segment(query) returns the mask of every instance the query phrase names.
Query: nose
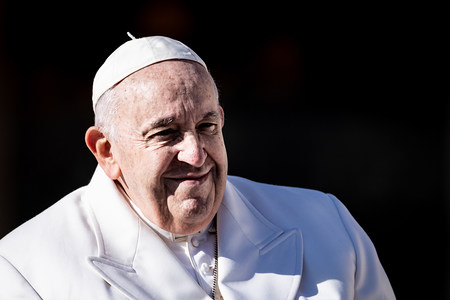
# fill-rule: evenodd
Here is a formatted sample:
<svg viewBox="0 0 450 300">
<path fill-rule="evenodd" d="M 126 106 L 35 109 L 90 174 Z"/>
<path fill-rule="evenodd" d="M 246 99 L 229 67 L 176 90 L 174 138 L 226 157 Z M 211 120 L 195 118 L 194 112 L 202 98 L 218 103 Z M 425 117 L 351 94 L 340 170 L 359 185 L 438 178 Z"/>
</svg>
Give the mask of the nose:
<svg viewBox="0 0 450 300">
<path fill-rule="evenodd" d="M 207 154 L 201 142 L 198 137 L 194 134 L 186 134 L 183 140 L 179 145 L 179 151 L 177 157 L 180 162 L 186 163 L 195 167 L 201 167 L 205 162 Z"/>
</svg>

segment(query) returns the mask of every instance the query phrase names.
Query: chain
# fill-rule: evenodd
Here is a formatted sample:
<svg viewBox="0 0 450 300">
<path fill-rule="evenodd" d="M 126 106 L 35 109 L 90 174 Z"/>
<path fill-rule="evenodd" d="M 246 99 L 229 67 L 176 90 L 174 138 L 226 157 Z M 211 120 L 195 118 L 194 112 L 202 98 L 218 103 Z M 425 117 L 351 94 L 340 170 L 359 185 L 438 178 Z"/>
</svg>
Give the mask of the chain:
<svg viewBox="0 0 450 300">
<path fill-rule="evenodd" d="M 214 249 L 214 275 L 213 273 L 214 279 L 212 289 L 212 297 L 214 300 L 218 300 L 222 298 L 219 291 L 218 290 L 218 281 L 219 261 L 219 244 L 218 240 L 219 240 L 218 236 L 219 234 L 217 229 L 217 225 L 216 218 L 218 217 L 214 217 L 214 227 L 216 227 L 216 243 Z"/>
</svg>

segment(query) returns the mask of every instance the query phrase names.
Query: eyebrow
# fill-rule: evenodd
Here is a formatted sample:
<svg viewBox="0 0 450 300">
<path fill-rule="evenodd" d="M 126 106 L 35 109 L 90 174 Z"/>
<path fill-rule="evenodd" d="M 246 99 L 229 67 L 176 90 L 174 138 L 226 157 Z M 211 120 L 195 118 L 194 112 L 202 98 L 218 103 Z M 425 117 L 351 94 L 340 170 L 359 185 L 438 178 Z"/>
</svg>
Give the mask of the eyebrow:
<svg viewBox="0 0 450 300">
<path fill-rule="evenodd" d="M 203 121 L 204 119 L 219 118 L 219 113 L 216 111 L 211 111 L 207 113 L 203 116 Z"/>
<path fill-rule="evenodd" d="M 167 126 L 172 123 L 175 119 L 174 117 L 169 117 L 167 118 L 159 119 L 159 120 L 152 122 L 151 122 L 149 127 L 152 128 L 156 128 L 163 127 Z"/>
<path fill-rule="evenodd" d="M 141 133 L 145 135 L 147 133 L 151 130 L 163 127 L 166 127 L 175 121 L 175 117 L 166 117 L 168 118 L 163 118 L 147 123 L 143 128 L 141 132 Z M 202 120 L 219 118 L 219 113 L 216 111 L 211 111 L 204 114 Z"/>
</svg>

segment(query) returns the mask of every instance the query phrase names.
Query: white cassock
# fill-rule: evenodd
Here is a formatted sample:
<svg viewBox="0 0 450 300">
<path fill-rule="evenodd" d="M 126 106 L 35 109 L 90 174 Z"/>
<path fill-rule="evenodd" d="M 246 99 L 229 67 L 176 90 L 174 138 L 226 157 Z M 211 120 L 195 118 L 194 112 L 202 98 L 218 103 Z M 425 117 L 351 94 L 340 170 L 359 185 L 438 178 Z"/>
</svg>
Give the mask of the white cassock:
<svg viewBox="0 0 450 300">
<path fill-rule="evenodd" d="M 98 167 L 89 185 L 74 191 L 48 209 L 15 230 L 0 241 L 0 299 L 96 299 L 209 299 L 210 281 L 198 278 L 199 272 L 210 272 L 210 268 L 202 269 L 201 264 L 191 269 L 181 253 L 177 254 L 164 238 L 136 213 L 113 181 Z M 218 286 L 223 299 L 354 299 L 363 300 L 396 299 L 371 241 L 340 201 L 331 195 L 311 190 L 260 184 L 241 178 L 229 176 L 223 201 L 217 215 L 218 253 Z"/>
</svg>

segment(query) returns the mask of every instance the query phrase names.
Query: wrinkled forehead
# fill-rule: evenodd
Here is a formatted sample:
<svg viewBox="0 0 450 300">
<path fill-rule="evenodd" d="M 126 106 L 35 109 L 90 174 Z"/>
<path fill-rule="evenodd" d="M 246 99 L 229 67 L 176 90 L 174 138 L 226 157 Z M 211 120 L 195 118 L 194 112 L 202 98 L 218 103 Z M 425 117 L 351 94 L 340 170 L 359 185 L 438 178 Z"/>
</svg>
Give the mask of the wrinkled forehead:
<svg viewBox="0 0 450 300">
<path fill-rule="evenodd" d="M 180 107 L 191 114 L 205 106 L 216 105 L 218 104 L 215 87 L 211 77 L 204 67 L 195 62 L 183 60 L 169 60 L 152 65 L 142 69 L 127 77 L 116 86 L 116 94 L 121 100 L 121 112 L 131 115 L 137 119 L 150 115 L 157 115 L 173 113 Z"/>
<path fill-rule="evenodd" d="M 163 99 L 189 93 L 193 95 L 199 93 L 208 93 L 209 89 L 214 89 L 214 85 L 211 77 L 207 71 L 199 64 L 194 62 L 183 60 L 171 60 L 158 63 L 144 68 L 132 74 L 126 78 L 116 86 L 117 93 L 122 97 L 126 97 L 130 100 L 134 98 L 137 100 L 144 98 L 153 98 L 154 102 L 158 102 Z"/>
<path fill-rule="evenodd" d="M 206 69 L 199 64 L 198 63 L 186 60 L 169 60 L 161 62 L 146 67 L 126 77 L 119 85 L 123 87 L 130 86 L 138 83 L 143 86 L 147 85 L 152 86 L 156 85 L 161 88 L 166 88 L 166 84 L 172 82 L 181 84 L 182 83 L 190 85 L 207 85 L 210 76 Z"/>
</svg>

